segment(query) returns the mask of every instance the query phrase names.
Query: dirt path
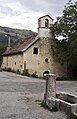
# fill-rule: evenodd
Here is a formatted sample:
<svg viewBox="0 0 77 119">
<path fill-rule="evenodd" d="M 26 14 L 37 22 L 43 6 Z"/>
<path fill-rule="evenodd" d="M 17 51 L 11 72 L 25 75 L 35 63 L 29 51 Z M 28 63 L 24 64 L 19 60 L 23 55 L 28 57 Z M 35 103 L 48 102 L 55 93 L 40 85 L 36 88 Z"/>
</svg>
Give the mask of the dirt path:
<svg viewBox="0 0 77 119">
<path fill-rule="evenodd" d="M 41 102 L 43 99 L 45 85 L 45 81 L 40 79 L 39 80 L 37 79 L 30 78 L 21 76 L 11 73 L 0 72 L 0 119 L 67 119 L 65 113 L 59 111 L 57 112 L 51 112 L 47 110 L 42 107 L 41 106 Z"/>
</svg>

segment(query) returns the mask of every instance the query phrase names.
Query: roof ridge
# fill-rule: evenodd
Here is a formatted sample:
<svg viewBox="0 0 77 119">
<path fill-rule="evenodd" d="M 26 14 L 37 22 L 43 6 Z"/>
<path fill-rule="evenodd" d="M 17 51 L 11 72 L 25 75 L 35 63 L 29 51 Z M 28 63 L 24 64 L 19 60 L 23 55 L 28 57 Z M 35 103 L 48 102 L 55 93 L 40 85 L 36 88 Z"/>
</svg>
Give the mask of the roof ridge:
<svg viewBox="0 0 77 119">
<path fill-rule="evenodd" d="M 12 54 L 10 55 L 15 54 L 21 52 L 23 52 L 28 49 L 31 45 L 35 43 L 38 39 L 39 38 L 38 35 L 34 35 L 27 37 L 23 39 L 13 47 L 12 47 L 7 51 L 6 49 L 5 53 L 2 54 L 5 55 L 9 55 Z"/>
</svg>

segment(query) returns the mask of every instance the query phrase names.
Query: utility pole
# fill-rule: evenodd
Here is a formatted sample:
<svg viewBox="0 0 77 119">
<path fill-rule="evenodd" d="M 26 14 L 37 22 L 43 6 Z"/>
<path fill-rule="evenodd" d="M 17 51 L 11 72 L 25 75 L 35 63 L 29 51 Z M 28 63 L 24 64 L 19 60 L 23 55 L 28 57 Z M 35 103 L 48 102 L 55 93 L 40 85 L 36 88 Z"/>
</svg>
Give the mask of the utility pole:
<svg viewBox="0 0 77 119">
<path fill-rule="evenodd" d="M 10 48 L 10 42 L 11 38 L 9 34 L 4 35 L 7 37 L 8 37 L 8 48 Z"/>
</svg>

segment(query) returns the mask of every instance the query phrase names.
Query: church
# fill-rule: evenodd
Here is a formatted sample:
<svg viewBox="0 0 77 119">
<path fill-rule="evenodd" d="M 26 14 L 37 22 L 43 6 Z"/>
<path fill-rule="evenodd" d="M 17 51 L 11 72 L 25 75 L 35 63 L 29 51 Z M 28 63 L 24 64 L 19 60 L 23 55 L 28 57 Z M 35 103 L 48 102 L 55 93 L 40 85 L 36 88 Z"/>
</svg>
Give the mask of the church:
<svg viewBox="0 0 77 119">
<path fill-rule="evenodd" d="M 53 56 L 53 52 L 51 46 L 52 48 L 52 33 L 50 31 L 50 27 L 53 23 L 53 19 L 48 15 L 47 15 L 40 17 L 38 20 L 38 35 L 33 36 L 26 38 L 25 38 L 22 40 L 17 44 L 13 47 L 11 47 L 3 53 L 3 56 L 2 69 L 6 69 L 10 68 L 15 71 L 19 70 L 20 73 L 23 73 L 23 71 L 28 70 L 29 74 L 37 73 L 36 74 L 40 77 L 44 77 L 42 76 L 46 73 L 56 74 L 58 76 L 62 76 L 64 74 L 63 69 L 64 69 L 63 66 L 62 66 L 56 61 L 55 60 Z"/>
</svg>

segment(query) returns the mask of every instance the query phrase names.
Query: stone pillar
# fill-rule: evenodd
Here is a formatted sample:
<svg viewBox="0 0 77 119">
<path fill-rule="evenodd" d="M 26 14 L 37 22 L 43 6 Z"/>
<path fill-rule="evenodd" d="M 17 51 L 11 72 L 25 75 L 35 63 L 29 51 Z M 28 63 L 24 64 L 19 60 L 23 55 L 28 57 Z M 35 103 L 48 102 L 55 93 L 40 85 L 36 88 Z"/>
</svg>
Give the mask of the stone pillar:
<svg viewBox="0 0 77 119">
<path fill-rule="evenodd" d="M 46 81 L 46 86 L 44 98 L 45 104 L 49 98 L 51 99 L 56 98 L 56 79 L 54 74 L 46 74 L 45 76 L 44 74 L 44 78 Z"/>
</svg>

